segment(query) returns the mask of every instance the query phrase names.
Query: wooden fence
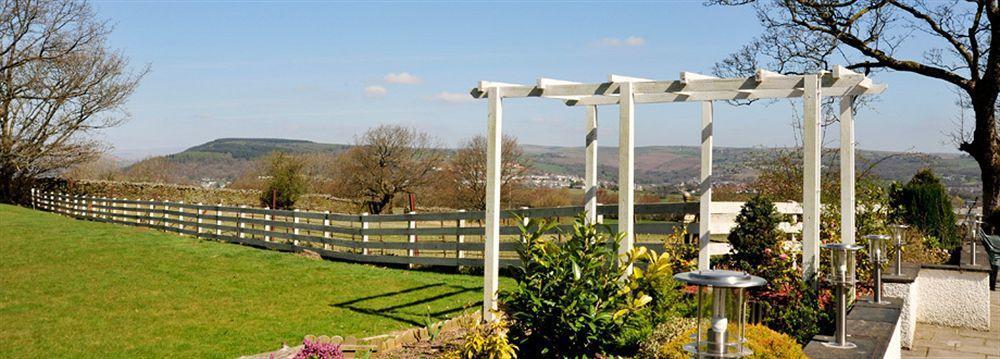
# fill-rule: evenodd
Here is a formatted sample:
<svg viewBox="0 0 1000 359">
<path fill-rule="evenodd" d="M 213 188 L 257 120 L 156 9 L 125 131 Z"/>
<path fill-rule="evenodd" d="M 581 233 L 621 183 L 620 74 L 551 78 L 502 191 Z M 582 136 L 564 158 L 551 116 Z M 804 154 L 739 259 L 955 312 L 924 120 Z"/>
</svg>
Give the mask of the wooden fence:
<svg viewBox="0 0 1000 359">
<path fill-rule="evenodd" d="M 32 204 L 35 208 L 87 220 L 142 226 L 196 237 L 283 251 L 299 252 L 305 250 L 313 251 L 325 258 L 367 263 L 433 266 L 458 266 L 481 267 L 484 248 L 483 211 L 365 215 L 259 208 L 210 204 L 94 197 L 50 192 L 33 191 Z M 635 225 L 638 245 L 662 251 L 664 244 L 663 239 L 684 228 L 692 237 L 698 229 L 697 224 L 664 220 L 698 213 L 698 202 L 645 204 L 635 205 L 636 218 L 645 218 Z M 516 222 L 518 217 L 527 218 L 542 217 L 561 221 L 554 233 L 570 229 L 572 218 L 584 210 L 582 206 L 548 208 L 528 208 L 504 211 L 501 232 L 501 266 L 518 265 L 516 251 L 520 231 Z M 598 206 L 598 215 L 613 216 L 618 213 L 617 205 Z M 607 230 L 614 233 L 617 226 L 612 225 Z"/>
</svg>

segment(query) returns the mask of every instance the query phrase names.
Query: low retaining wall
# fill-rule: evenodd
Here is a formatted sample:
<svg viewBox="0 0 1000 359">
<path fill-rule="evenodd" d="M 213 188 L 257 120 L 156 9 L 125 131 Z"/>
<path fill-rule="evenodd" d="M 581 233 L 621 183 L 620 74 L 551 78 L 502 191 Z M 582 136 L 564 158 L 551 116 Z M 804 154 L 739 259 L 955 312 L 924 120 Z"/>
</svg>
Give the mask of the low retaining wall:
<svg viewBox="0 0 1000 359">
<path fill-rule="evenodd" d="M 920 271 L 920 266 L 916 264 L 907 264 L 902 268 L 901 275 L 892 274 L 883 276 L 884 289 L 883 296 L 887 298 L 898 298 L 902 301 L 900 324 L 900 345 L 905 348 L 910 348 L 912 344 L 915 334 L 917 318 L 918 298 L 918 291 L 916 283 L 917 276 Z"/>
<path fill-rule="evenodd" d="M 917 278 L 917 318 L 919 322 L 980 330 L 989 330 L 990 319 L 989 302 L 989 271 L 979 271 L 965 270 L 958 268 L 925 268 L 921 269 L 920 273 Z"/>
<path fill-rule="evenodd" d="M 975 265 L 967 263 L 969 256 L 967 247 L 958 265 L 927 265 L 905 264 L 901 275 L 883 275 L 884 289 L 884 297 L 902 299 L 901 328 L 901 345 L 905 348 L 910 348 L 914 339 L 917 322 L 953 327 L 966 328 L 988 331 L 990 322 L 989 268 L 981 260 Z"/>
<path fill-rule="evenodd" d="M 818 336 L 805 347 L 805 354 L 810 358 L 816 359 L 867 358 L 901 358 L 901 310 L 904 303 L 898 299 L 889 299 L 883 304 L 875 304 L 865 300 L 858 300 L 847 316 L 846 328 L 849 342 L 855 344 L 856 348 L 842 349 L 827 347 L 824 343 L 834 341 L 831 336 Z"/>
</svg>

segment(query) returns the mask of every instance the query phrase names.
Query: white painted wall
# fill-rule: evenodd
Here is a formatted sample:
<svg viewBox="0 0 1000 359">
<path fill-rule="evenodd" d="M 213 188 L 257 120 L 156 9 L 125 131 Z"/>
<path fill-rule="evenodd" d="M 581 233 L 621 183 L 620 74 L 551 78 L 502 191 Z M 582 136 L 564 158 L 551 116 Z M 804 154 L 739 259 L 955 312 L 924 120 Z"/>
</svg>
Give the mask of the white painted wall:
<svg viewBox="0 0 1000 359">
<path fill-rule="evenodd" d="M 989 330 L 990 318 L 990 298 L 988 273 L 981 272 L 932 269 L 922 268 L 918 276 L 916 282 L 918 293 L 916 301 L 917 305 L 917 321 L 925 323 L 936 324 L 947 326 L 970 328 L 980 330 Z"/>
<path fill-rule="evenodd" d="M 885 283 L 883 288 L 885 297 L 890 298 L 898 298 L 903 300 L 903 304 L 901 311 L 899 328 L 901 332 L 900 345 L 905 348 L 911 348 L 915 334 L 917 319 L 917 310 L 919 297 L 916 282 L 911 283 Z"/>
</svg>

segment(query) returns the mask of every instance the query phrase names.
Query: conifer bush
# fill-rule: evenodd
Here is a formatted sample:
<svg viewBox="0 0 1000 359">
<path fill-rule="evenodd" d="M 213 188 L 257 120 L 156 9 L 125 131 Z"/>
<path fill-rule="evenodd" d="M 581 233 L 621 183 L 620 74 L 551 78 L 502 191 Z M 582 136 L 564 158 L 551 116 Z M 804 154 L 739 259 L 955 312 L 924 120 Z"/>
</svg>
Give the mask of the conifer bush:
<svg viewBox="0 0 1000 359">
<path fill-rule="evenodd" d="M 890 202 L 893 210 L 891 215 L 895 220 L 912 225 L 922 230 L 926 235 L 938 238 L 943 248 L 950 249 L 957 247 L 961 242 L 956 227 L 956 217 L 946 189 L 936 175 L 929 169 L 924 169 L 915 174 L 909 182 L 903 185 L 894 182 L 890 190 Z"/>
</svg>

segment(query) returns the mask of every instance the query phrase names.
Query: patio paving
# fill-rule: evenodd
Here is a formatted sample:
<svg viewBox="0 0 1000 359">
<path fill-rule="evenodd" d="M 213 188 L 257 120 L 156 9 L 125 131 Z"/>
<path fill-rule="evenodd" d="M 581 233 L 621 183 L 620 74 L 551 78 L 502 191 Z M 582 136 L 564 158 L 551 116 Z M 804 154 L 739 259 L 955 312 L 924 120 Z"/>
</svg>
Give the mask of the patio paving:
<svg viewBox="0 0 1000 359">
<path fill-rule="evenodd" d="M 990 332 L 961 328 L 955 328 L 928 324 L 918 323 L 912 349 L 902 351 L 902 358 L 961 358 L 1000 359 L 1000 292 L 991 290 L 990 323 Z"/>
</svg>

